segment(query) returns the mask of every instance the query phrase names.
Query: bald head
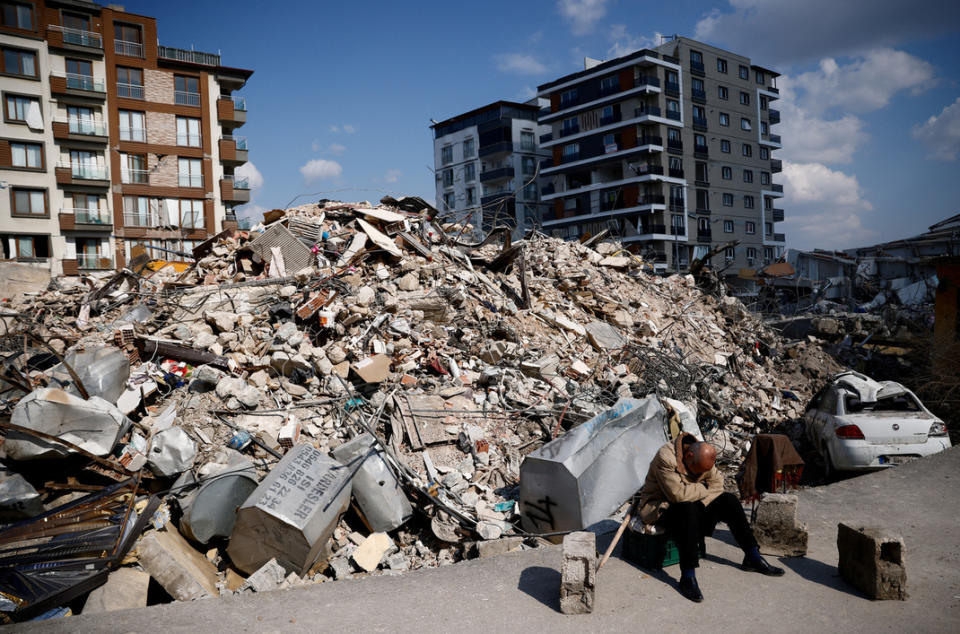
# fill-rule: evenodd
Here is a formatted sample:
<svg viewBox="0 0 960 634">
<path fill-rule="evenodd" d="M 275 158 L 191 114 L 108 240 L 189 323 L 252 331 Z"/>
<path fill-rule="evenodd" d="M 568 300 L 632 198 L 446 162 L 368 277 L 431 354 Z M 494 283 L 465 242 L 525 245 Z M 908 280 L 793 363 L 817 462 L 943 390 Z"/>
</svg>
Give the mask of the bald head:
<svg viewBox="0 0 960 634">
<path fill-rule="evenodd" d="M 688 446 L 683 455 L 684 463 L 689 471 L 697 475 L 707 472 L 714 466 L 716 457 L 716 451 L 714 447 L 708 443 L 704 442 L 696 442 Z"/>
</svg>

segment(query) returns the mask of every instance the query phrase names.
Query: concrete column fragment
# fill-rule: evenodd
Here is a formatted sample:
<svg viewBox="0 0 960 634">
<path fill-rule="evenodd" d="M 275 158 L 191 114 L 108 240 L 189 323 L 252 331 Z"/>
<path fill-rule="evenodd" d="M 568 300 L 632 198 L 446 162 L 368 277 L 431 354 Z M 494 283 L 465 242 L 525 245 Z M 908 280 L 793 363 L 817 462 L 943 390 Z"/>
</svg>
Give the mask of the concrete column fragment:
<svg viewBox="0 0 960 634">
<path fill-rule="evenodd" d="M 840 574 L 846 581 L 860 590 L 870 599 L 889 600 L 905 600 L 908 596 L 906 589 L 905 550 L 904 542 L 902 537 L 880 528 L 849 525 L 839 522 L 837 542 L 839 558 L 838 566 Z"/>
<path fill-rule="evenodd" d="M 561 574 L 560 602 L 561 612 L 565 614 L 584 614 L 593 612 L 594 602 L 597 557 L 596 548 L 596 536 L 589 532 L 572 532 L 563 538 L 563 558 Z"/>
<path fill-rule="evenodd" d="M 217 571 L 213 564 L 187 542 L 170 523 L 164 530 L 147 532 L 140 540 L 137 549 L 141 566 L 176 600 L 186 601 L 213 596 L 219 596 Z"/>
<path fill-rule="evenodd" d="M 799 522 L 797 516 L 798 496 L 793 494 L 766 494 L 757 506 L 753 528 L 760 550 L 764 554 L 776 556 L 805 556 L 808 545 L 808 532 L 805 524 Z"/>
</svg>

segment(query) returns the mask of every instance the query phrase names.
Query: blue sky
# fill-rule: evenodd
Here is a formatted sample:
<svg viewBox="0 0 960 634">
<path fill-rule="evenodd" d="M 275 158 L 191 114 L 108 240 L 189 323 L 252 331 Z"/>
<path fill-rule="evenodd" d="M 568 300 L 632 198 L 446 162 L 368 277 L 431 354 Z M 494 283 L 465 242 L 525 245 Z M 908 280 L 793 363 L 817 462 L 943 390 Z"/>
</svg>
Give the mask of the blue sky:
<svg viewBox="0 0 960 634">
<path fill-rule="evenodd" d="M 726 0 L 649 3 L 623 0 L 558 0 L 526 2 L 321 2 L 173 1 L 164 3 L 126 1 L 126 10 L 156 17 L 161 45 L 222 53 L 222 63 L 256 71 L 243 93 L 248 103 L 248 122 L 238 133 L 249 137 L 253 196 L 248 212 L 284 206 L 301 193 L 298 204 L 322 197 L 347 200 L 377 200 L 386 193 L 434 197 L 430 117 L 441 120 L 499 99 L 522 100 L 531 97 L 537 85 L 582 68 L 583 56 L 606 59 L 657 43 L 659 34 L 681 34 L 752 57 L 754 62 L 785 74 L 780 78 L 782 123 L 773 129 L 783 137 L 784 173 L 774 180 L 785 185 L 786 234 L 789 248 L 846 248 L 917 234 L 936 221 L 960 212 L 960 2 L 886 0 Z"/>
</svg>

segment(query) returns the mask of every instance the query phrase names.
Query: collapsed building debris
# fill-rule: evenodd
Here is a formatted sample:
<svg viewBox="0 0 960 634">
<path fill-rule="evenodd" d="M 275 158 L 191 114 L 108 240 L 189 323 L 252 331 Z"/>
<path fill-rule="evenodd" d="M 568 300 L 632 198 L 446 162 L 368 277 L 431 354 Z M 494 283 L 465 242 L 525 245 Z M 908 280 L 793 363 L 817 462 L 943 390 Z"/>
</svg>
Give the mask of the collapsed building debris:
<svg viewBox="0 0 960 634">
<path fill-rule="evenodd" d="M 326 201 L 271 213 L 270 225 L 221 235 L 198 246 L 188 268 L 146 265 L 98 277 L 54 279 L 45 291 L 13 297 L 0 314 L 0 406 L 13 415 L 2 448 L 9 474 L 22 474 L 48 507 L 68 490 L 98 492 L 108 483 L 138 477 L 165 501 L 128 562 L 149 572 L 177 599 L 372 574 L 392 574 L 537 545 L 536 535 L 579 527 L 612 511 L 644 477 L 638 457 L 636 482 L 621 482 L 603 502 L 567 525 L 539 526 L 520 521 L 524 488 L 521 467 L 557 447 L 597 441 L 585 421 L 616 420 L 607 410 L 639 398 L 658 411 L 655 435 L 696 427 L 720 448 L 718 464 L 732 475 L 746 454 L 751 436 L 797 418 L 822 377 L 836 371 L 813 343 L 788 344 L 718 286 L 704 292 L 691 276 L 654 277 L 644 263 L 610 242 L 568 243 L 534 233 L 519 241 L 497 234 L 477 246 L 459 241 L 462 226 L 438 226 L 433 208 L 420 199 L 384 199 L 380 205 Z M 32 468 L 60 456 L 55 469 Z"/>
</svg>

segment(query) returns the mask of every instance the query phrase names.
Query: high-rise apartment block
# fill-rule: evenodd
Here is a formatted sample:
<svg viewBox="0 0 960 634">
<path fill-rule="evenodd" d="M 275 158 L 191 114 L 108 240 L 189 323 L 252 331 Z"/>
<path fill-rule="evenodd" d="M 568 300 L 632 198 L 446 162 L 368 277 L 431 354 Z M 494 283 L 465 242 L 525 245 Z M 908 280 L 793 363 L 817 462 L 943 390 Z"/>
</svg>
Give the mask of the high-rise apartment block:
<svg viewBox="0 0 960 634">
<path fill-rule="evenodd" d="M 518 234 L 537 226 L 540 213 L 537 174 L 537 165 L 548 155 L 538 148 L 538 137 L 548 129 L 539 126 L 536 120 L 539 105 L 499 101 L 477 109 L 433 124 L 436 180 L 436 203 L 444 219 L 469 222 L 474 228 L 473 237 L 479 239 L 496 226 L 509 226 Z"/>
<path fill-rule="evenodd" d="M 780 137 L 771 130 L 780 120 L 779 112 L 770 106 L 780 97 L 776 85 L 777 72 L 752 64 L 748 58 L 678 36 L 657 47 L 593 65 L 539 87 L 539 97 L 549 100 L 549 107 L 541 111 L 538 121 L 552 128 L 539 145 L 553 155 L 540 169 L 544 179 L 541 200 L 548 206 L 541 223 L 547 234 L 571 239 L 609 229 L 633 250 L 649 252 L 660 269 L 681 270 L 716 246 L 738 239 L 740 244 L 717 255 L 710 264 L 734 278 L 741 268 L 754 268 L 781 255 L 786 238 L 775 230 L 784 217 L 784 211 L 774 206 L 784 189 L 773 181 L 782 164 L 770 154 L 781 146 Z"/>
<path fill-rule="evenodd" d="M 136 245 L 146 246 L 153 257 L 175 260 L 203 240 L 236 223 L 234 207 L 249 201 L 249 186 L 234 171 L 247 160 L 247 140 L 233 133 L 246 121 L 245 101 L 233 93 L 243 87 L 253 71 L 222 66 L 219 55 L 158 45 L 156 19 L 80 0 L 0 0 L 0 40 L 3 123 L 0 135 L 0 178 L 6 191 L 0 198 L 0 240 L 3 258 L 48 265 L 54 275 L 122 267 Z"/>
</svg>

